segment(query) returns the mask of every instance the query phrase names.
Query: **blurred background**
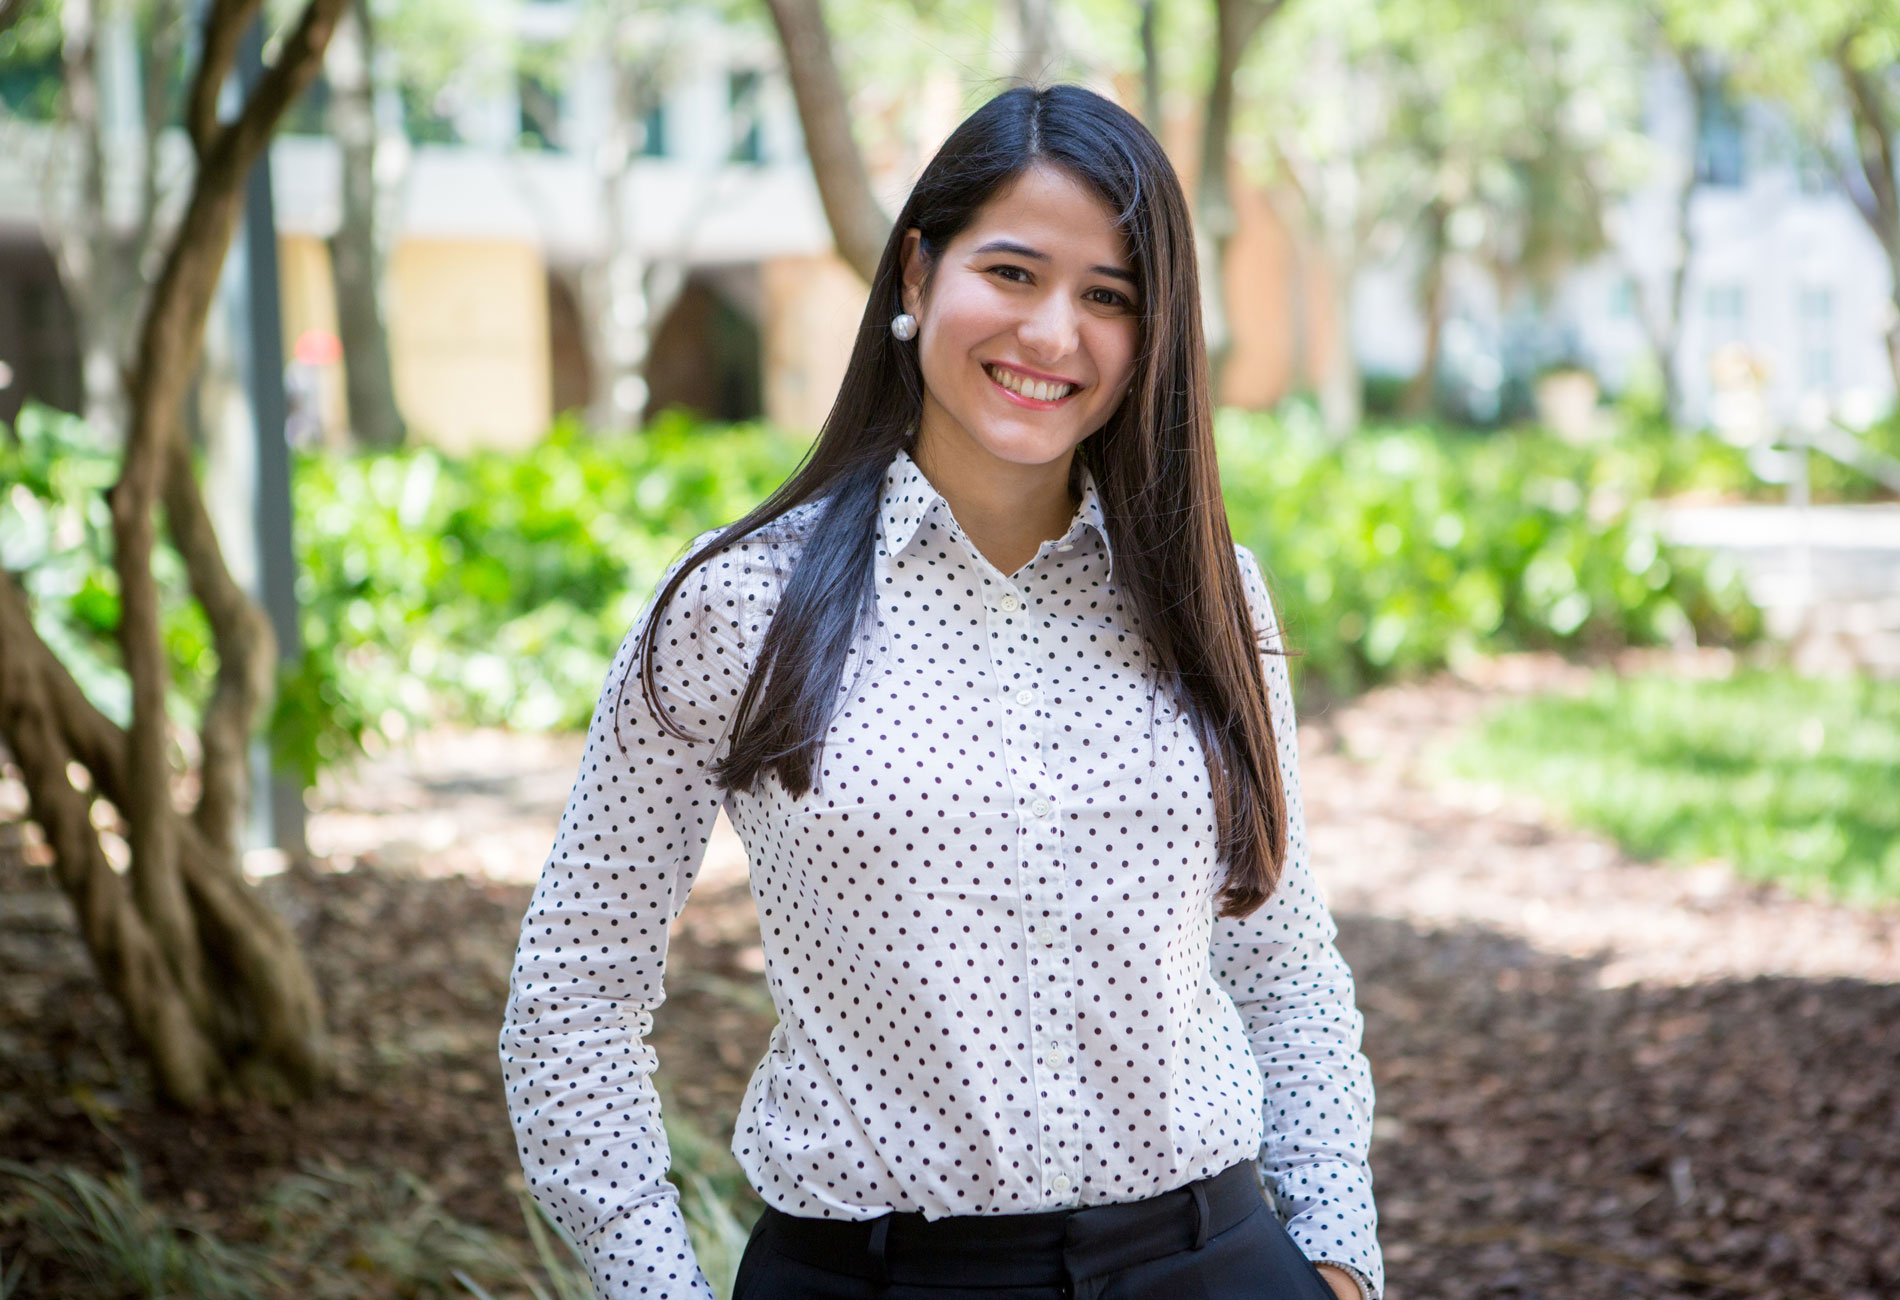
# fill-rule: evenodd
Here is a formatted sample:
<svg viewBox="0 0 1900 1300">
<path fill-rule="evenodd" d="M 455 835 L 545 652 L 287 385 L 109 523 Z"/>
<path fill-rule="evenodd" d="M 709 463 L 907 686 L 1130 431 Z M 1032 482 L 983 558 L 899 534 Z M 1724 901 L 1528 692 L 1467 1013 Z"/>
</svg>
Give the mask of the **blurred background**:
<svg viewBox="0 0 1900 1300">
<path fill-rule="evenodd" d="M 1900 12 L 1873 0 L 1326 0 L 270 0 L 0 0 L 0 1158 L 0 1296 L 585 1296 L 587 1284 L 561 1234 L 524 1196 L 493 1052 L 516 930 L 566 797 L 609 660 L 664 568 L 695 534 L 744 514 L 797 465 L 833 400 L 890 218 L 941 139 L 986 98 L 1021 80 L 1083 82 L 1140 115 L 1169 149 L 1195 207 L 1229 519 L 1265 565 L 1293 644 L 1313 853 L 1356 973 L 1380 1102 L 1373 1152 L 1392 1297 L 1887 1297 L 1900 1292 L 1900 182 Z M 723 818 L 674 939 L 655 1037 L 675 1171 L 703 1265 L 723 1297 L 757 1204 L 724 1147 L 772 1022 L 741 845 Z"/>
</svg>

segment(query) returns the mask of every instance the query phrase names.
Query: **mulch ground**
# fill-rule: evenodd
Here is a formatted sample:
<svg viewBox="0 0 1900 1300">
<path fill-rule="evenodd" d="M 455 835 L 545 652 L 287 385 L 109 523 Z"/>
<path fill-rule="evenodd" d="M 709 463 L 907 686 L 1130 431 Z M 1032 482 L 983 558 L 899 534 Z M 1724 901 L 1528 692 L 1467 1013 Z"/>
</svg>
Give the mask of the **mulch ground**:
<svg viewBox="0 0 1900 1300">
<path fill-rule="evenodd" d="M 1562 688 L 1575 674 L 1557 661 L 1524 658 L 1490 666 L 1479 682 L 1452 678 L 1379 692 L 1304 721 L 1302 772 L 1314 850 L 1358 983 L 1379 1100 L 1373 1157 L 1392 1298 L 1402 1300 L 1776 1297 L 1881 1300 L 1900 1295 L 1900 909 L 1850 911 L 1741 882 L 1717 864 L 1686 871 L 1629 861 L 1602 838 L 1568 829 L 1499 793 L 1430 779 L 1434 746 L 1519 690 Z M 311 836 L 355 837 L 325 872 L 275 876 L 266 884 L 305 940 L 327 997 L 339 1058 L 337 1085 L 295 1112 L 258 1106 L 190 1117 L 156 1106 L 114 1007 L 96 988 L 63 901 L 14 825 L 0 825 L 0 1156 L 112 1173 L 135 1161 L 150 1199 L 184 1220 L 239 1240 L 256 1233 L 256 1207 L 286 1175 L 309 1165 L 415 1174 L 456 1218 L 520 1239 L 520 1180 L 500 1088 L 495 1042 L 509 963 L 534 864 L 497 880 L 498 806 L 522 842 L 551 840 L 569 749 L 521 747 L 491 734 L 394 757 L 330 794 Z M 655 1038 L 671 1103 L 710 1132 L 725 1133 L 770 1028 L 750 899 L 729 842 L 720 840 L 680 925 Z M 61 1294 L 51 1264 L 37 1264 L 21 1294 Z M 12 1259 L 23 1229 L 0 1213 L 0 1254 Z"/>
</svg>

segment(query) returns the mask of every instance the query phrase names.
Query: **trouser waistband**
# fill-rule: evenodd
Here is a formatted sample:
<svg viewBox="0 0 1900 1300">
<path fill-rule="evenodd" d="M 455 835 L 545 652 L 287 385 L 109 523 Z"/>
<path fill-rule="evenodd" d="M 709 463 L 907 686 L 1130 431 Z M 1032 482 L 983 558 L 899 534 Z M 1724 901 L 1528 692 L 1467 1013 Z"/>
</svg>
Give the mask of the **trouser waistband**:
<svg viewBox="0 0 1900 1300">
<path fill-rule="evenodd" d="M 950 1283 L 972 1286 L 1057 1285 L 1066 1280 L 1109 1273 L 1201 1245 L 1264 1205 L 1264 1194 L 1254 1162 L 1245 1159 L 1217 1174 L 1140 1201 L 1025 1214 L 959 1215 L 931 1220 L 916 1212 L 892 1213 L 868 1220 L 813 1219 L 766 1208 L 772 1248 L 787 1257 L 847 1275 L 907 1285 Z"/>
</svg>

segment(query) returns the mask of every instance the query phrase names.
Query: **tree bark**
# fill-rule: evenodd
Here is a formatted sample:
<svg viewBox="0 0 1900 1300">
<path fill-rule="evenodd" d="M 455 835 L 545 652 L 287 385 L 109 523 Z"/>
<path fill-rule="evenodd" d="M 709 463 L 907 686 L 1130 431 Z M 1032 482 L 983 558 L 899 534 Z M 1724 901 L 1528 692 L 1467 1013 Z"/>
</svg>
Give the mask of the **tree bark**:
<svg viewBox="0 0 1900 1300">
<path fill-rule="evenodd" d="M 183 393 L 201 355 L 206 318 L 242 205 L 243 183 L 286 107 L 311 81 L 345 0 L 311 0 L 234 121 L 218 121 L 213 90 L 228 75 L 244 26 L 256 18 L 257 0 L 211 0 L 191 100 L 191 135 L 199 163 L 173 242 L 140 319 L 120 477 L 108 495 L 121 604 L 117 638 L 132 687 L 132 725 L 123 731 L 99 714 L 34 630 L 25 594 L 10 578 L 0 578 L 0 730 L 25 775 L 30 813 L 45 831 L 95 963 L 151 1058 L 160 1090 L 177 1103 L 198 1106 L 229 1090 L 308 1091 L 325 1069 L 323 1020 L 314 982 L 288 930 L 242 881 L 236 832 L 248 788 L 245 751 L 251 725 L 269 690 L 274 657 L 269 623 L 232 580 L 215 541 L 180 428 Z M 167 704 L 169 671 L 160 632 L 160 596 L 151 564 L 161 498 L 171 538 L 184 558 L 191 591 L 206 612 L 221 667 L 201 731 L 205 760 L 198 803 L 187 815 L 176 802 Z M 123 819 L 131 866 L 123 881 L 112 869 L 92 818 L 102 794 Z M 68 775 L 73 762 L 87 771 L 84 790 Z"/>
<path fill-rule="evenodd" d="M 381 270 L 376 231 L 376 178 L 377 130 L 373 106 L 373 31 L 367 0 L 349 0 L 326 55 L 325 73 L 331 89 L 330 128 L 341 152 L 340 224 L 328 243 L 340 338 L 343 344 L 348 416 L 353 437 L 362 445 L 378 448 L 397 448 L 406 440 L 406 426 L 396 400 L 387 330 L 381 303 Z"/>
<path fill-rule="evenodd" d="M 1210 370 L 1218 387 L 1232 347 L 1231 326 L 1226 304 L 1225 266 L 1228 250 L 1237 226 L 1228 173 L 1235 93 L 1233 81 L 1255 38 L 1284 5 L 1285 0 L 1216 0 L 1216 64 L 1205 105 L 1197 188 L 1196 233 L 1202 271 L 1203 316 Z"/>
<path fill-rule="evenodd" d="M 873 195 L 863 159 L 852 134 L 847 99 L 831 50 L 831 42 L 819 0 L 768 0 L 784 54 L 816 183 L 840 255 L 868 283 L 872 281 L 892 224 Z"/>
</svg>

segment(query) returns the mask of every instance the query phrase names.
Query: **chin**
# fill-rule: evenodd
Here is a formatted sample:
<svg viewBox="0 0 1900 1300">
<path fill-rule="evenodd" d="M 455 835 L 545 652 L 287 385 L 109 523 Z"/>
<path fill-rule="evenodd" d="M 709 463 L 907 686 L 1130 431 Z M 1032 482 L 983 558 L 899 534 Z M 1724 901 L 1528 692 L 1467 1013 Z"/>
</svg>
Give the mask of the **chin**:
<svg viewBox="0 0 1900 1300">
<path fill-rule="evenodd" d="M 997 430 L 978 434 L 976 440 L 986 451 L 1000 460 L 1027 465 L 1047 464 L 1065 456 L 1084 439 L 1081 435 L 1071 436 L 1048 430 Z"/>
</svg>

